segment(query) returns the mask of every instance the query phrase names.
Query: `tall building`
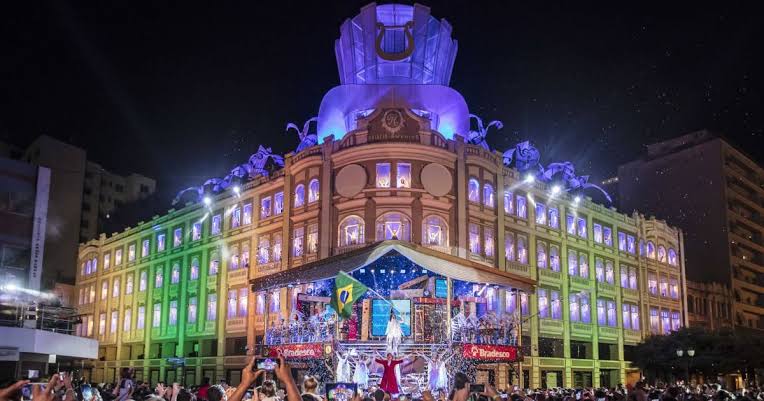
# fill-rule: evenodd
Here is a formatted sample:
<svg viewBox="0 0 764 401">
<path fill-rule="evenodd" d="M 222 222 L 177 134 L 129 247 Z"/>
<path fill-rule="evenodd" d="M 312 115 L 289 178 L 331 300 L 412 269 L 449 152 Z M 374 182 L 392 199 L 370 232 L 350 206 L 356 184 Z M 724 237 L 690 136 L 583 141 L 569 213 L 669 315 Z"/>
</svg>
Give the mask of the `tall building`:
<svg viewBox="0 0 764 401">
<path fill-rule="evenodd" d="M 706 283 L 687 281 L 687 307 L 688 325 L 694 327 L 704 327 L 713 331 L 733 328 L 732 317 L 733 298 L 729 287 L 718 283 Z"/>
<path fill-rule="evenodd" d="M 77 247 L 80 242 L 96 237 L 99 227 L 113 210 L 123 204 L 144 198 L 155 191 L 155 181 L 137 174 L 131 174 L 124 177 L 107 172 L 98 164 L 88 161 L 85 150 L 42 134 L 22 152 L 18 152 L 18 148 L 8 147 L 8 153 L 12 151 L 24 161 L 31 164 L 48 168 L 51 172 L 47 231 L 45 235 L 47 250 L 43 263 L 43 287 L 52 289 L 55 282 L 74 283 L 76 271 L 70 266 L 77 261 Z"/>
<path fill-rule="evenodd" d="M 7 288 L 29 288 L 37 291 L 41 288 L 44 256 L 50 251 L 50 243 L 46 244 L 46 232 L 48 224 L 49 195 L 50 187 L 50 170 L 44 167 L 39 167 L 15 160 L 0 157 L 0 223 L 0 285 L 0 302 Z"/>
<path fill-rule="evenodd" d="M 467 356 L 478 361 L 476 381 L 493 381 L 501 388 L 513 383 L 531 387 L 614 385 L 637 381 L 640 373 L 628 363 L 634 346 L 648 335 L 672 332 L 684 326 L 683 232 L 661 221 L 635 213 L 627 215 L 591 201 L 566 182 L 537 175 L 539 159 L 527 158 L 537 150 L 523 142 L 512 155 L 490 151 L 481 139 L 488 130 L 479 122 L 477 131 L 471 131 L 468 107 L 460 94 L 448 86 L 457 48 L 448 22 L 431 17 L 429 7 L 372 3 L 343 23 L 335 45 L 341 85 L 329 90 L 319 108 L 316 135 L 302 128 L 298 150 L 282 159 L 264 148 L 226 175 L 178 196 L 191 202 L 111 235 L 104 234 L 80 246 L 75 294 L 83 323 L 77 328 L 79 335 L 99 340 L 99 360 L 85 365 L 94 382 L 112 381 L 120 367 L 134 367 L 138 380 L 195 383 L 206 377 L 237 383 L 247 350 L 274 347 L 297 359 L 296 368 L 324 367 L 323 363 L 306 364 L 301 358 L 323 359 L 334 355 L 331 349 L 384 350 L 383 337 L 390 318 L 400 319 L 404 338 L 401 350 L 416 350 L 453 339 Z M 328 304 L 340 269 L 373 289 L 349 309 L 350 318 L 336 325 Z M 487 329 L 468 328 L 478 317 L 492 326 Z M 263 166 L 266 160 L 282 167 L 273 172 Z M 335 297 L 346 304 L 351 288 Z"/>
<path fill-rule="evenodd" d="M 621 207 L 626 210 L 646 210 L 683 228 L 686 238 L 687 280 L 702 283 L 717 282 L 729 288 L 734 299 L 731 307 L 734 327 L 764 330 L 764 169 L 726 141 L 706 131 L 700 131 L 648 146 L 646 157 L 621 166 L 618 174 Z"/>
</svg>

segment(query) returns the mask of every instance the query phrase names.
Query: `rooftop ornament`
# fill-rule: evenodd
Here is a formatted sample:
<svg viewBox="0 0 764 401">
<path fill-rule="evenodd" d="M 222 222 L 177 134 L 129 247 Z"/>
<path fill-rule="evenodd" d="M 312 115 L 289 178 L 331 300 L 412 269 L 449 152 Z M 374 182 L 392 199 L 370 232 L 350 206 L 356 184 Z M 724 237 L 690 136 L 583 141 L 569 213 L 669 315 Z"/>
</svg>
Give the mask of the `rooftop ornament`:
<svg viewBox="0 0 764 401">
<path fill-rule="evenodd" d="M 302 130 L 299 129 L 297 125 L 291 122 L 287 124 L 286 131 L 289 132 L 291 128 L 297 132 L 300 142 L 296 150 L 297 154 L 303 150 L 314 146 L 318 143 L 318 139 L 317 134 L 308 134 L 311 122 L 318 122 L 318 117 L 313 117 L 305 122 Z"/>
<path fill-rule="evenodd" d="M 248 162 L 234 167 L 228 175 L 223 178 L 211 178 L 207 180 L 200 186 L 195 186 L 189 187 L 178 192 L 172 203 L 174 205 L 180 201 L 186 193 L 193 192 L 197 194 L 193 201 L 200 202 L 206 194 L 222 192 L 232 185 L 236 188 L 239 182 L 254 178 L 259 175 L 268 176 L 269 172 L 267 165 L 268 161 L 272 160 L 275 165 L 279 167 L 284 167 L 284 160 L 282 156 L 273 154 L 271 148 L 266 148 L 260 145 L 257 152 L 250 156 Z"/>
<path fill-rule="evenodd" d="M 487 135 L 489 129 L 494 125 L 498 131 L 503 128 L 503 123 L 498 120 L 494 120 L 490 122 L 485 127 L 481 118 L 474 114 L 469 114 L 469 118 L 472 119 L 474 118 L 477 122 L 477 126 L 478 130 L 474 131 L 470 130 L 467 139 L 468 143 L 479 146 L 487 150 L 490 150 L 488 145 L 485 139 Z"/>
</svg>

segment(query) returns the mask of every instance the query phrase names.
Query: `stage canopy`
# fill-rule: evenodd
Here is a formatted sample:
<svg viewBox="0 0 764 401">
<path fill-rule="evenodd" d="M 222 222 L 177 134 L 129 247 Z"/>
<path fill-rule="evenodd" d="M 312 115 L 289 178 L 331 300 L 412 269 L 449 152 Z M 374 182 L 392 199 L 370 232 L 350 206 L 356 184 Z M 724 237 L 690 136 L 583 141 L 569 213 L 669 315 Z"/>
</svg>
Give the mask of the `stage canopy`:
<svg viewBox="0 0 764 401">
<path fill-rule="evenodd" d="M 264 277 L 251 279 L 252 291 L 260 291 L 283 287 L 289 284 L 302 284 L 334 278 L 340 270 L 349 273 L 367 266 L 392 251 L 396 251 L 419 266 L 436 274 L 453 279 L 467 282 L 480 283 L 487 283 L 529 291 L 535 286 L 536 282 L 529 278 L 505 272 L 474 262 L 460 258 L 408 242 L 393 240 L 388 240 L 375 243 L 343 254 L 337 255 Z"/>
</svg>

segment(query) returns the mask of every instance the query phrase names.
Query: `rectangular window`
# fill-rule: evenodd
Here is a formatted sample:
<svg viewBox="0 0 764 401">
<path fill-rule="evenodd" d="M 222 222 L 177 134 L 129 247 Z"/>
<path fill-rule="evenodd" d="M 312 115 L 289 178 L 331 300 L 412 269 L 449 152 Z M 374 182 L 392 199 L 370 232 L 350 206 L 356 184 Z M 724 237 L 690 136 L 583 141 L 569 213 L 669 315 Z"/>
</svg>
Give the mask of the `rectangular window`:
<svg viewBox="0 0 764 401">
<path fill-rule="evenodd" d="M 128 262 L 132 262 L 135 261 L 136 257 L 136 245 L 134 244 L 130 244 L 128 247 Z"/>
<path fill-rule="evenodd" d="M 568 248 L 568 272 L 569 276 L 578 276 L 579 272 L 578 269 L 578 255 L 576 251 Z"/>
<path fill-rule="evenodd" d="M 298 227 L 293 230 L 293 239 L 292 244 L 293 246 L 292 253 L 294 257 L 299 257 L 303 255 L 304 251 L 303 245 L 304 237 L 304 227 Z"/>
<path fill-rule="evenodd" d="M 217 310 L 217 295 L 215 294 L 209 294 L 208 296 L 207 311 L 207 320 L 210 321 L 214 321 L 216 320 Z"/>
<path fill-rule="evenodd" d="M 576 226 L 575 221 L 576 221 L 574 216 L 570 214 L 566 215 L 566 231 L 568 235 L 576 235 Z"/>
<path fill-rule="evenodd" d="M 631 312 L 631 326 L 632 330 L 639 330 L 640 328 L 640 322 L 639 307 L 636 305 L 632 305 L 630 306 Z"/>
<path fill-rule="evenodd" d="M 661 296 L 663 297 L 667 297 L 669 296 L 668 289 L 668 280 L 666 276 L 662 275 L 660 277 L 660 282 L 659 291 Z"/>
<path fill-rule="evenodd" d="M 376 188 L 389 188 L 391 184 L 390 179 L 391 181 L 391 170 L 390 163 L 376 163 Z"/>
<path fill-rule="evenodd" d="M 99 315 L 99 319 L 98 334 L 101 336 L 105 335 L 106 325 L 106 313 L 100 313 Z"/>
<path fill-rule="evenodd" d="M 219 270 L 219 265 L 220 265 L 218 253 L 214 252 L 211 254 L 210 261 L 208 271 L 208 275 L 210 276 L 214 276 L 218 274 Z"/>
<path fill-rule="evenodd" d="M 637 289 L 638 285 L 637 282 L 637 269 L 635 268 L 630 268 L 629 271 L 629 288 L 633 289 Z"/>
<path fill-rule="evenodd" d="M 524 219 L 527 219 L 527 201 L 525 197 L 523 196 L 518 195 L 516 196 L 517 208 L 517 216 Z"/>
<path fill-rule="evenodd" d="M 122 264 L 122 249 L 117 249 L 115 252 L 115 265 L 117 265 L 117 266 Z"/>
<path fill-rule="evenodd" d="M 195 324 L 197 320 L 197 298 L 195 297 L 191 297 L 190 299 L 189 297 L 188 312 L 188 324 Z"/>
<path fill-rule="evenodd" d="M 222 223 L 222 217 L 220 214 L 216 214 L 211 218 L 210 233 L 211 236 L 218 235 L 221 233 Z"/>
<path fill-rule="evenodd" d="M 123 325 L 123 331 L 128 332 L 130 331 L 132 326 L 131 317 L 131 310 L 128 306 L 128 308 L 125 308 L 124 314 Z"/>
<path fill-rule="evenodd" d="M 258 240 L 258 244 L 257 263 L 261 265 L 266 264 L 270 262 L 270 240 L 269 235 L 265 234 L 259 236 Z"/>
<path fill-rule="evenodd" d="M 549 227 L 556 229 L 559 229 L 559 212 L 557 208 L 555 207 L 550 206 L 548 210 L 548 223 Z"/>
<path fill-rule="evenodd" d="M 201 239 L 202 233 L 202 222 L 196 222 L 192 224 L 192 241 L 196 241 Z"/>
<path fill-rule="evenodd" d="M 281 261 L 282 249 L 282 237 L 280 233 L 276 233 L 273 237 L 272 258 L 274 262 L 279 262 Z"/>
<path fill-rule="evenodd" d="M 612 229 L 609 227 L 603 227 L 603 231 L 604 243 L 607 246 L 613 246 L 613 242 Z"/>
<path fill-rule="evenodd" d="M 88 336 L 92 336 L 93 334 L 93 327 L 94 323 L 93 316 L 88 316 L 87 319 L 87 334 Z"/>
<path fill-rule="evenodd" d="M 110 332 L 111 334 L 115 334 L 117 330 L 118 320 L 118 311 L 114 310 L 111 312 L 110 325 Z"/>
<path fill-rule="evenodd" d="M 587 223 L 585 218 L 580 216 L 577 220 L 578 232 L 578 236 L 582 238 L 587 238 Z"/>
<path fill-rule="evenodd" d="M 182 228 L 176 228 L 173 233 L 173 247 L 178 247 L 182 245 L 182 239 L 183 241 L 182 232 L 183 232 Z"/>
<path fill-rule="evenodd" d="M 528 254 L 527 245 L 528 241 L 526 236 L 518 234 L 516 238 L 517 240 L 517 261 L 523 264 L 528 264 Z"/>
<path fill-rule="evenodd" d="M 155 288 L 161 288 L 163 285 L 163 269 L 159 266 L 155 274 Z"/>
<path fill-rule="evenodd" d="M 671 328 L 671 324 L 668 310 L 661 310 L 661 321 L 662 327 L 661 329 L 663 334 L 667 334 L 670 332 Z"/>
<path fill-rule="evenodd" d="M 598 325 L 602 326 L 606 325 L 607 320 L 606 311 L 606 301 L 602 299 L 597 299 L 597 321 Z"/>
<path fill-rule="evenodd" d="M 577 294 L 571 294 L 569 297 L 570 321 L 577 322 L 581 320 L 580 314 L 580 310 L 579 297 Z"/>
<path fill-rule="evenodd" d="M 485 256 L 489 258 L 493 258 L 495 245 L 494 244 L 494 232 L 492 228 L 488 227 L 484 227 L 484 248 Z"/>
<path fill-rule="evenodd" d="M 142 241 L 141 256 L 143 258 L 149 256 L 150 250 L 150 240 L 146 239 Z"/>
<path fill-rule="evenodd" d="M 547 259 L 547 248 L 545 243 L 541 241 L 537 241 L 536 249 L 537 253 L 537 267 L 544 269 L 548 268 Z"/>
<path fill-rule="evenodd" d="M 608 300 L 606 305 L 607 307 L 607 325 L 612 327 L 616 327 L 617 325 L 616 305 L 615 301 L 611 300 Z"/>
<path fill-rule="evenodd" d="M 551 292 L 551 304 L 550 302 L 551 310 L 551 315 L 552 319 L 557 320 L 562 320 L 562 304 L 559 291 L 553 290 Z"/>
<path fill-rule="evenodd" d="M 671 278 L 670 281 L 669 289 L 670 297 L 674 299 L 678 299 L 679 297 L 679 293 L 678 280 L 675 278 Z"/>
<path fill-rule="evenodd" d="M 274 196 L 274 212 L 273 210 L 274 215 L 278 215 L 282 214 L 283 210 L 283 192 L 277 192 Z"/>
<path fill-rule="evenodd" d="M 622 307 L 622 314 L 623 328 L 626 329 L 631 329 L 630 304 L 623 304 Z"/>
<path fill-rule="evenodd" d="M 170 326 L 175 326 L 177 325 L 178 315 L 178 301 L 176 300 L 171 300 L 169 305 L 168 324 Z"/>
<path fill-rule="evenodd" d="M 511 261 L 515 261 L 516 256 L 515 249 L 515 245 L 514 234 L 510 232 L 505 232 L 505 256 L 506 260 Z"/>
<path fill-rule="evenodd" d="M 650 308 L 650 327 L 651 333 L 656 334 L 660 333 L 660 322 L 658 314 L 658 309 L 654 308 Z"/>
<path fill-rule="evenodd" d="M 103 300 L 107 299 L 109 286 L 108 280 L 105 280 L 102 282 L 101 295 L 100 299 Z"/>
<path fill-rule="evenodd" d="M 469 249 L 471 253 L 476 254 L 480 254 L 480 241 L 479 226 L 474 223 L 469 223 Z"/>
<path fill-rule="evenodd" d="M 681 327 L 680 313 L 672 310 L 671 315 L 671 329 L 672 331 L 676 331 L 680 329 Z"/>
<path fill-rule="evenodd" d="M 632 254 L 636 254 L 636 240 L 634 236 L 632 235 L 627 235 L 627 252 Z"/>
<path fill-rule="evenodd" d="M 628 266 L 621 264 L 620 267 L 620 284 L 622 288 L 629 288 L 628 274 L 629 268 Z"/>
<path fill-rule="evenodd" d="M 549 311 L 549 307 L 548 290 L 541 288 L 538 290 L 539 314 L 539 318 L 548 318 L 550 313 Z"/>
<path fill-rule="evenodd" d="M 191 263 L 189 275 L 189 279 L 192 280 L 196 280 L 199 278 L 200 266 L 199 258 L 195 257 L 193 257 L 191 261 Z"/>
<path fill-rule="evenodd" d="M 593 231 L 594 241 L 597 243 L 602 243 L 603 241 L 602 226 L 598 223 L 594 223 L 593 226 Z"/>
<path fill-rule="evenodd" d="M 231 227 L 232 229 L 240 227 L 241 223 L 241 208 L 237 205 L 236 205 L 231 215 Z"/>
<path fill-rule="evenodd" d="M 237 314 L 238 302 L 238 292 L 236 289 L 228 290 L 227 318 L 230 319 L 235 318 Z"/>
<path fill-rule="evenodd" d="M 513 215 L 515 210 L 515 209 L 513 201 L 513 195 L 512 193 L 507 191 L 508 192 L 504 192 L 504 211 L 506 214 Z"/>
<path fill-rule="evenodd" d="M 171 273 L 171 284 L 178 284 L 180 280 L 180 265 L 177 263 L 172 266 Z"/>
<path fill-rule="evenodd" d="M 161 326 L 161 304 L 156 302 L 153 306 L 152 325 L 153 328 L 157 328 Z"/>
<path fill-rule="evenodd" d="M 397 188 L 411 188 L 411 163 L 397 163 Z"/>
<path fill-rule="evenodd" d="M 129 295 L 133 293 L 133 281 L 134 281 L 132 273 L 128 273 L 128 275 L 126 279 L 126 283 L 125 294 Z"/>
<path fill-rule="evenodd" d="M 549 262 L 551 271 L 560 272 L 561 268 L 560 263 L 560 250 L 558 245 L 550 245 L 549 252 Z"/>
<path fill-rule="evenodd" d="M 314 254 L 318 252 L 318 224 L 313 224 L 308 227 L 308 234 L 306 240 L 307 254 Z"/>
<path fill-rule="evenodd" d="M 604 262 L 601 258 L 597 257 L 596 259 L 595 257 L 595 278 L 597 282 L 604 282 L 605 274 L 604 266 Z"/>
<path fill-rule="evenodd" d="M 589 300 L 589 295 L 586 293 L 582 293 L 580 297 L 581 309 L 581 321 L 584 323 L 591 323 L 590 309 Z"/>
<path fill-rule="evenodd" d="M 652 272 L 648 272 L 648 290 L 651 295 L 657 295 L 658 293 L 658 288 L 657 277 L 656 273 Z"/>
<path fill-rule="evenodd" d="M 110 265 L 110 253 L 106 253 L 103 257 L 104 263 L 104 270 L 109 269 Z"/>
<path fill-rule="evenodd" d="M 522 292 L 524 293 L 520 293 L 521 315 L 526 316 L 530 315 L 529 314 L 529 310 L 528 297 L 527 293 Z"/>
<path fill-rule="evenodd" d="M 613 261 L 609 260 L 606 260 L 605 265 L 605 281 L 609 284 L 614 284 L 614 265 Z"/>
<path fill-rule="evenodd" d="M 161 233 L 157 235 L 157 251 L 160 252 L 164 251 L 166 248 L 166 235 L 163 233 Z"/>
<path fill-rule="evenodd" d="M 252 223 L 252 203 L 245 203 L 243 207 L 243 223 L 244 225 L 248 225 Z"/>
<path fill-rule="evenodd" d="M 579 254 L 579 272 L 580 277 L 588 279 L 589 275 L 589 268 L 588 264 L 589 262 L 589 256 L 582 252 L 580 253 Z"/>
<path fill-rule="evenodd" d="M 272 210 L 272 201 L 270 196 L 261 199 L 260 219 L 265 219 L 271 216 Z"/>
<path fill-rule="evenodd" d="M 142 305 L 138 307 L 138 312 L 136 328 L 139 330 L 141 330 L 145 328 L 145 306 Z"/>
<path fill-rule="evenodd" d="M 231 246 L 233 247 L 229 247 L 229 258 L 230 256 L 228 267 L 228 271 L 233 271 L 239 269 L 240 265 L 240 260 L 237 246 Z"/>
<path fill-rule="evenodd" d="M 248 307 L 248 298 L 249 290 L 247 287 L 239 289 L 239 312 L 238 316 L 243 317 L 247 317 Z"/>
<path fill-rule="evenodd" d="M 112 297 L 117 297 L 119 296 L 120 288 L 120 281 L 119 277 L 115 277 L 117 278 L 114 278 L 112 292 Z"/>
<path fill-rule="evenodd" d="M 626 239 L 626 234 L 622 232 L 618 231 L 618 249 L 625 252 L 627 248 Z"/>
<path fill-rule="evenodd" d="M 546 207 L 543 203 L 537 202 L 535 208 L 535 214 L 536 214 L 535 218 L 536 224 L 541 225 L 547 225 Z"/>
</svg>

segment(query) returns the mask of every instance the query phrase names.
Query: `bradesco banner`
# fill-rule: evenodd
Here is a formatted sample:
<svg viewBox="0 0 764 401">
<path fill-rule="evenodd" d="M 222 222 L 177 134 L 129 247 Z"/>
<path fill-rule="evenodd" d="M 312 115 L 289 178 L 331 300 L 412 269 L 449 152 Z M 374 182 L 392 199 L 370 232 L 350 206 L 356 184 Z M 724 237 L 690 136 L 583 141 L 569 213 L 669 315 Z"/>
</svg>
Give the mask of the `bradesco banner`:
<svg viewBox="0 0 764 401">
<path fill-rule="evenodd" d="M 466 359 L 472 359 L 488 361 L 507 362 L 512 362 L 518 360 L 517 347 L 513 346 L 499 345 L 489 345 L 465 344 L 463 347 L 463 357 Z"/>
<path fill-rule="evenodd" d="M 321 343 L 312 343 L 308 344 L 291 344 L 279 345 L 270 347 L 269 354 L 270 357 L 277 357 L 280 355 L 287 359 L 305 359 L 322 358 L 324 357 L 322 345 Z"/>
</svg>

